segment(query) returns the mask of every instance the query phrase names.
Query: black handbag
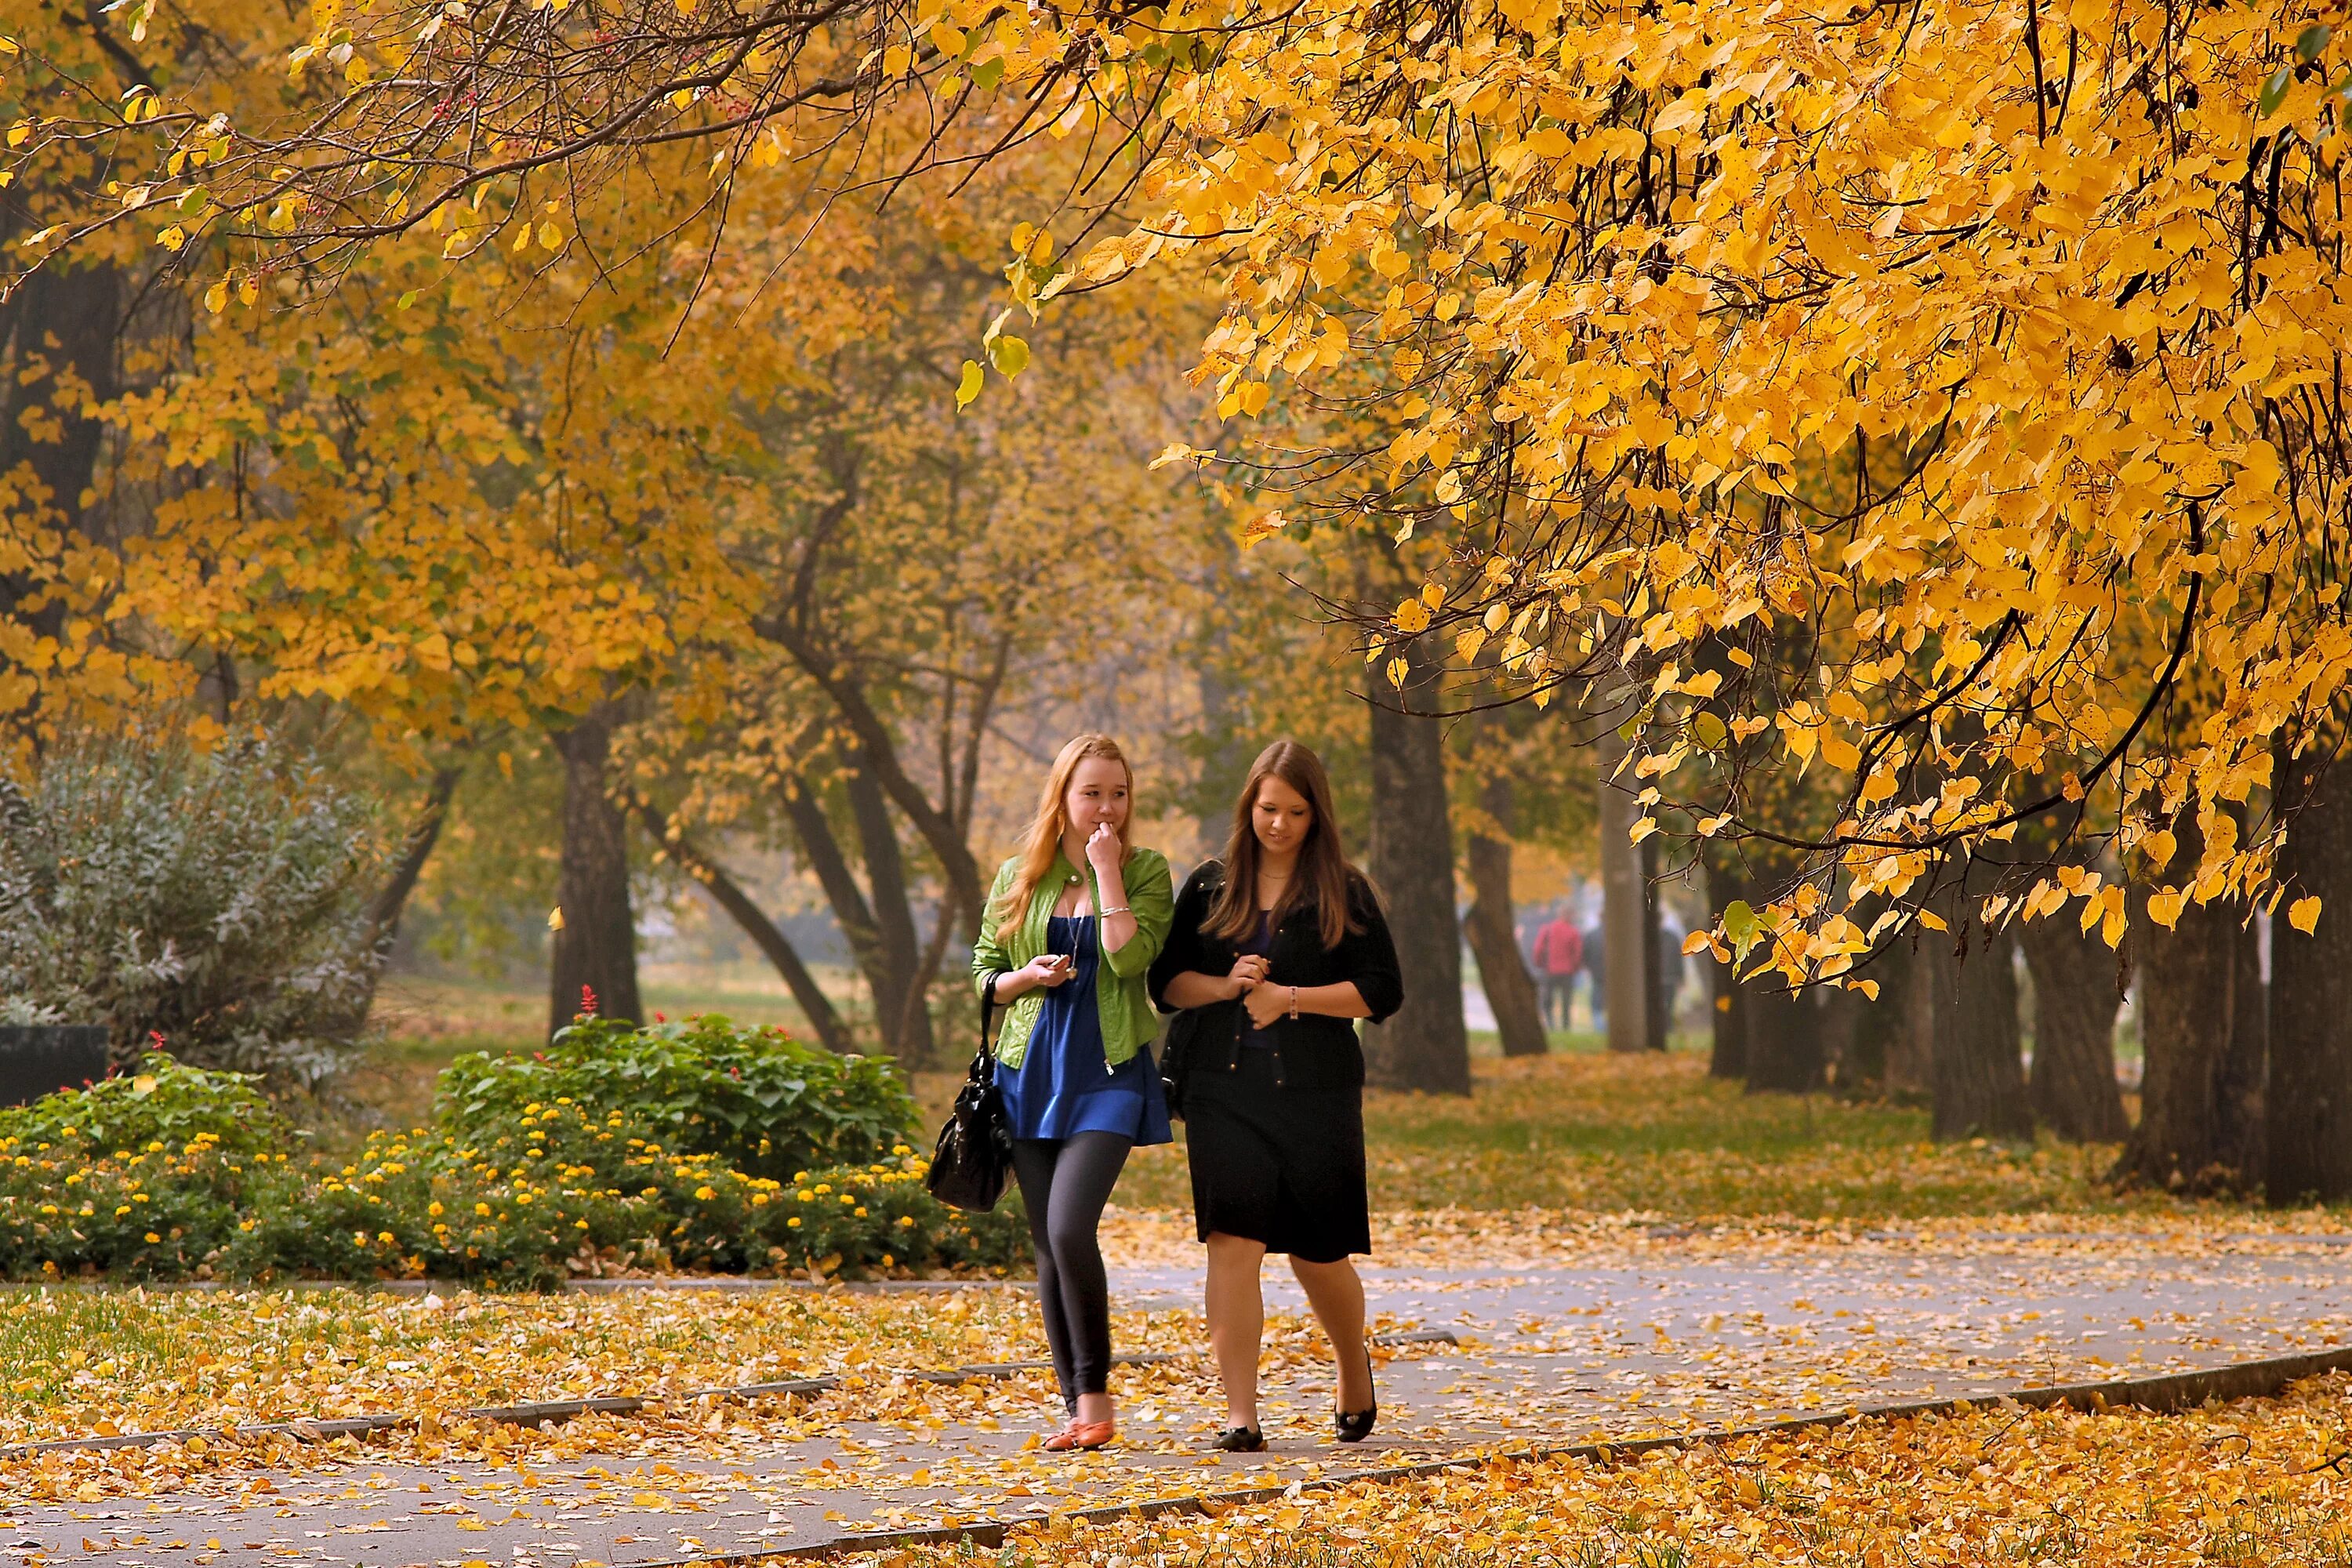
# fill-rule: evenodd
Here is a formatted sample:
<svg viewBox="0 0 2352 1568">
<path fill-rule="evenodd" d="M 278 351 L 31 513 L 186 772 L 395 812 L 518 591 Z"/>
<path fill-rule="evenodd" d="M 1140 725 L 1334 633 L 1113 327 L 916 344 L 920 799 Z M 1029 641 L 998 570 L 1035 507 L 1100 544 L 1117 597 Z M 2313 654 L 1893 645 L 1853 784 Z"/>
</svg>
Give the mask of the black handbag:
<svg viewBox="0 0 2352 1568">
<path fill-rule="evenodd" d="M 947 1205 L 970 1212 L 993 1209 L 1007 1185 L 1012 1156 L 1012 1137 L 996 1081 L 989 1031 L 995 985 L 1002 972 L 991 973 L 982 990 L 981 1045 L 936 1142 L 925 1183 L 932 1194 Z"/>
</svg>

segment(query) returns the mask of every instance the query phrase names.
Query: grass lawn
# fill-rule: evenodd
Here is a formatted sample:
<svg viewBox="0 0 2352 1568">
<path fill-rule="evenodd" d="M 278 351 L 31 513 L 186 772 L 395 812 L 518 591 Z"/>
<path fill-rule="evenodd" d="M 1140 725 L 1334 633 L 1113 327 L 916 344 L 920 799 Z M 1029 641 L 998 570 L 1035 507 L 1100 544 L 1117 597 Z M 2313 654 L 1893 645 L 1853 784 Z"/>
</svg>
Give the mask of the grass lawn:
<svg viewBox="0 0 2352 1568">
<path fill-rule="evenodd" d="M 2179 1206 L 2162 1195 L 2116 1196 L 2097 1179 L 2116 1158 L 2112 1146 L 2074 1147 L 2045 1140 L 2030 1147 L 1930 1143 L 1925 1109 L 1817 1096 L 1746 1095 L 1739 1085 L 1708 1079 L 1703 1055 L 1682 1051 L 1633 1058 L 1589 1052 L 1516 1059 L 1474 1059 L 1474 1093 L 1466 1099 L 1371 1092 L 1365 1104 L 1373 1206 L 1377 1209 L 1538 1207 L 1689 1219 L 1736 1216 L 1899 1218 L 2043 1211 L 2098 1212 Z M 1139 1206 L 1181 1206 L 1190 1200 L 1181 1148 L 1142 1152 L 1121 1182 L 1119 1202 Z"/>
<path fill-rule="evenodd" d="M 1474 1093 L 1465 1099 L 1371 1092 L 1366 1109 L 1373 1205 L 1381 1210 L 1538 1208 L 1684 1219 L 1780 1216 L 1866 1221 L 2022 1213 L 2170 1212 L 2195 1207 L 2158 1194 L 2116 1194 L 2100 1179 L 2116 1156 L 2113 1146 L 1930 1142 L 1926 1108 L 1888 1102 L 1744 1093 L 1740 1085 L 1707 1079 L 1704 1035 L 1680 1034 L 1666 1054 L 1612 1057 L 1591 1032 L 1555 1033 L 1552 1054 L 1538 1058 L 1501 1058 L 1490 1035 L 1473 1036 Z M 352 1096 L 387 1121 L 412 1125 L 428 1114 L 434 1077 L 457 1051 L 527 1049 L 538 1039 L 546 1003 L 537 995 L 483 984 L 392 981 L 378 1021 L 390 1034 L 352 1082 Z M 741 977 L 661 976 L 645 987 L 648 1011 L 721 1011 L 749 1022 L 795 1024 L 789 1001 Z M 1190 1207 L 1180 1127 L 1177 1145 L 1137 1153 L 1120 1184 L 1118 1202 L 1130 1209 Z M 942 1119 L 961 1073 L 919 1072 L 914 1081 L 927 1130 Z"/>
</svg>

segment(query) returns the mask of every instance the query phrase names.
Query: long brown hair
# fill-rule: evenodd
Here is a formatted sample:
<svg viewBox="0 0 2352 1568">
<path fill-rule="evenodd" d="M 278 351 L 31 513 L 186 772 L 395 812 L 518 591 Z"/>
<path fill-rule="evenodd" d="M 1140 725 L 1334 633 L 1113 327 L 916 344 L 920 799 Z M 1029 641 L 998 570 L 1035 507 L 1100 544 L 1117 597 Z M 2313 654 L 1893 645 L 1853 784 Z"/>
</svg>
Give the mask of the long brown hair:
<svg viewBox="0 0 2352 1568">
<path fill-rule="evenodd" d="M 1223 857 L 1223 880 L 1202 927 L 1204 933 L 1234 942 L 1255 931 L 1260 917 L 1255 888 L 1263 852 L 1254 827 L 1254 811 L 1263 782 L 1277 778 L 1307 801 L 1314 815 L 1293 875 L 1270 915 L 1272 926 L 1278 928 L 1292 910 L 1311 901 L 1318 912 L 1321 942 L 1327 950 L 1336 948 L 1349 931 L 1364 929 L 1354 914 L 1351 892 L 1363 879 L 1346 859 L 1326 769 L 1313 750 L 1292 741 L 1279 741 L 1267 747 L 1255 761 L 1236 803 L 1233 831 Z"/>
<path fill-rule="evenodd" d="M 1055 757 L 1042 790 L 1035 814 L 1024 835 L 1016 875 L 1001 900 L 987 912 L 1000 942 L 1025 918 L 1031 900 L 1052 869 L 1068 827 L 1066 796 L 1074 772 L 1083 761 L 1099 757 L 1118 763 L 1126 773 L 1130 795 L 1129 824 L 1132 822 L 1134 781 L 1132 769 L 1116 742 L 1105 734 L 1087 732 L 1069 740 Z M 1122 861 L 1129 851 L 1127 824 L 1118 829 Z"/>
</svg>

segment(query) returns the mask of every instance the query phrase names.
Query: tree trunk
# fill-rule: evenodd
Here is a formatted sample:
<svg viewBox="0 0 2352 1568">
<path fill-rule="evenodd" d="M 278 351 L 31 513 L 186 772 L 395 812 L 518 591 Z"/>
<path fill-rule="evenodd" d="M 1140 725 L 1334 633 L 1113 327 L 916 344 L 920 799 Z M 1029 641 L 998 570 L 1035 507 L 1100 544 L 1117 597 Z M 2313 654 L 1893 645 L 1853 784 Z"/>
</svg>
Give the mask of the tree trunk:
<svg viewBox="0 0 2352 1568">
<path fill-rule="evenodd" d="M 605 701 L 552 738 L 565 766 L 558 904 L 562 919 L 551 943 L 551 1030 L 562 1027 L 585 1008 L 585 995 L 593 993 L 599 1016 L 634 1021 L 641 1018 L 625 817 L 607 788 L 611 739 L 618 716 L 618 704 Z"/>
<path fill-rule="evenodd" d="M 820 1043 L 835 1053 L 849 1053 L 856 1045 L 842 1019 L 787 937 L 717 861 L 682 834 L 650 803 L 640 798 L 635 805 L 640 821 L 657 844 L 667 849 L 719 908 L 753 941 L 781 975 Z"/>
<path fill-rule="evenodd" d="M 1809 1093 L 1822 1088 L 1825 1062 L 1819 1009 L 1811 992 L 1789 992 L 1784 977 L 1769 973 L 1746 985 L 1746 1091 Z"/>
<path fill-rule="evenodd" d="M 2116 984 L 2117 957 L 2095 933 L 2087 933 L 2063 910 L 2052 916 L 2025 923 L 2017 934 L 2034 984 L 2034 1048 L 2028 1099 L 2036 1119 L 2069 1142 L 2117 1142 L 2128 1135 L 2128 1124 L 2116 1075 L 2113 1029 L 2121 994 Z"/>
<path fill-rule="evenodd" d="M 1712 1047 L 1708 1076 L 1723 1079 L 1743 1079 L 1747 1073 L 1748 989 L 1738 983 L 1736 966 L 1707 959 L 1711 987 Z M 1708 859 L 1706 875 L 1710 913 L 1714 925 L 1720 929 L 1726 910 L 1732 902 L 1745 900 L 1749 889 L 1730 853 L 1719 849 Z"/>
<path fill-rule="evenodd" d="M 877 1025 L 891 1053 L 910 1066 L 929 1065 L 934 1058 L 934 1039 L 929 1005 L 930 980 L 915 924 L 904 861 L 886 796 L 867 767 L 858 765 L 845 781 L 866 870 L 866 882 L 885 972 L 885 980 L 874 990 Z"/>
<path fill-rule="evenodd" d="M 1649 921 L 1640 849 L 1629 840 L 1629 832 L 1640 815 L 1633 796 L 1614 774 L 1627 750 L 1612 726 L 1599 736 L 1598 848 L 1602 889 L 1603 974 L 1607 1017 L 1606 1047 L 1613 1053 L 1642 1052 L 1650 1047 L 1655 990 L 1646 937 Z"/>
<path fill-rule="evenodd" d="M 1460 966 L 1461 938 L 1454 904 L 1454 863 L 1443 732 L 1438 720 L 1430 716 L 1443 664 L 1425 637 L 1409 647 L 1410 670 L 1404 689 L 1376 691 L 1370 706 L 1371 823 L 1368 860 L 1373 879 L 1383 894 L 1400 961 L 1405 999 L 1400 1011 L 1384 1024 L 1365 1028 L 1365 1047 L 1370 1080 L 1384 1087 L 1466 1095 L 1470 1081 Z"/>
<path fill-rule="evenodd" d="M 1656 839 L 1653 836 L 1638 847 L 1638 868 L 1642 898 L 1641 933 L 1646 1005 L 1643 1048 L 1662 1053 L 1667 1048 L 1675 986 L 1669 982 L 1679 978 L 1680 953 L 1667 954 L 1662 929 L 1663 910 L 1657 882 Z"/>
<path fill-rule="evenodd" d="M 1938 956 L 1932 951 L 1939 934 L 1922 931 L 1914 937 L 1905 937 L 1900 959 L 1903 973 L 1899 1016 L 1889 1036 L 1884 1087 L 1890 1095 L 1926 1096 L 1931 1092 L 1937 987 L 1939 979 Z"/>
<path fill-rule="evenodd" d="M 1522 958 L 1515 933 L 1510 880 L 1512 848 L 1510 838 L 1474 835 L 1468 840 L 1465 858 L 1473 896 L 1466 921 L 1466 934 L 1479 968 L 1482 986 L 1496 1020 L 1502 1053 L 1507 1057 L 1543 1055 L 1549 1047 L 1536 984 Z M 1512 785 L 1508 777 L 1498 775 L 1486 781 L 1481 791 L 1483 807 L 1502 834 L 1510 833 L 1515 818 Z"/>
<path fill-rule="evenodd" d="M 412 895 L 443 828 L 463 770 L 458 767 L 446 767 L 436 771 L 424 805 L 404 839 L 403 851 L 385 884 L 370 905 L 365 917 L 372 944 L 380 952 L 393 944 L 407 899 Z"/>
<path fill-rule="evenodd" d="M 2314 895 L 2324 900 L 2318 924 L 2307 936 L 2284 920 L 2273 920 L 2270 1077 L 2266 1102 L 2265 1197 L 2273 1205 L 2352 1201 L 2352 779 L 2339 771 L 2321 780 L 2325 757 L 2292 758 L 2282 744 L 2274 774 L 2282 814 L 2293 814 L 2280 869 L 2290 884 L 2290 900 Z"/>
<path fill-rule="evenodd" d="M 2260 1074 L 2267 1055 L 2259 1025 L 2259 955 L 2242 907 L 2225 901 L 2185 904 L 2170 931 L 2147 919 L 2144 900 L 2135 900 L 2132 934 L 2141 986 L 2141 1030 L 2145 1060 L 2141 1114 L 2114 1173 L 2116 1179 L 2198 1193 L 2241 1190 L 2259 1178 Z M 2175 864 L 2193 868 L 2202 857 L 2201 834 L 2185 819 L 2173 826 L 2179 843 Z"/>
<path fill-rule="evenodd" d="M 1933 1022 L 1929 1055 L 1932 1135 L 1940 1142 L 1977 1137 L 2031 1140 L 2032 1122 L 2024 1080 L 2012 935 L 2004 929 L 1958 952 L 1949 939 L 1930 938 L 1920 947 L 1921 976 L 1930 987 Z M 1958 942 L 1968 942 L 1965 925 Z"/>
</svg>

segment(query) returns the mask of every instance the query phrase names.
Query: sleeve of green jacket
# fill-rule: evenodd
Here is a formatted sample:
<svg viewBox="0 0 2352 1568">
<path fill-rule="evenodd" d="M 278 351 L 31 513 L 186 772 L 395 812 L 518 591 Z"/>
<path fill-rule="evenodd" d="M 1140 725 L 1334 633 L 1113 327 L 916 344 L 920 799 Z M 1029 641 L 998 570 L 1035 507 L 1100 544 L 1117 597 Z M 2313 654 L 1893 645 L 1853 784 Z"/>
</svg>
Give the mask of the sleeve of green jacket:
<svg viewBox="0 0 2352 1568">
<path fill-rule="evenodd" d="M 1125 978 L 1146 973 L 1166 942 L 1172 923 L 1172 892 L 1170 868 L 1166 858 L 1155 852 L 1130 856 L 1127 869 L 1135 879 L 1126 888 L 1129 910 L 1137 924 L 1137 932 L 1126 944 L 1106 953 L 1105 961 L 1113 973 Z"/>
<path fill-rule="evenodd" d="M 981 994 L 981 985 L 991 974 L 1014 967 L 998 940 L 992 917 L 1013 875 L 1015 866 L 1009 861 L 999 868 L 983 907 L 980 931 L 975 939 L 971 966 L 972 984 L 976 997 Z"/>
</svg>

